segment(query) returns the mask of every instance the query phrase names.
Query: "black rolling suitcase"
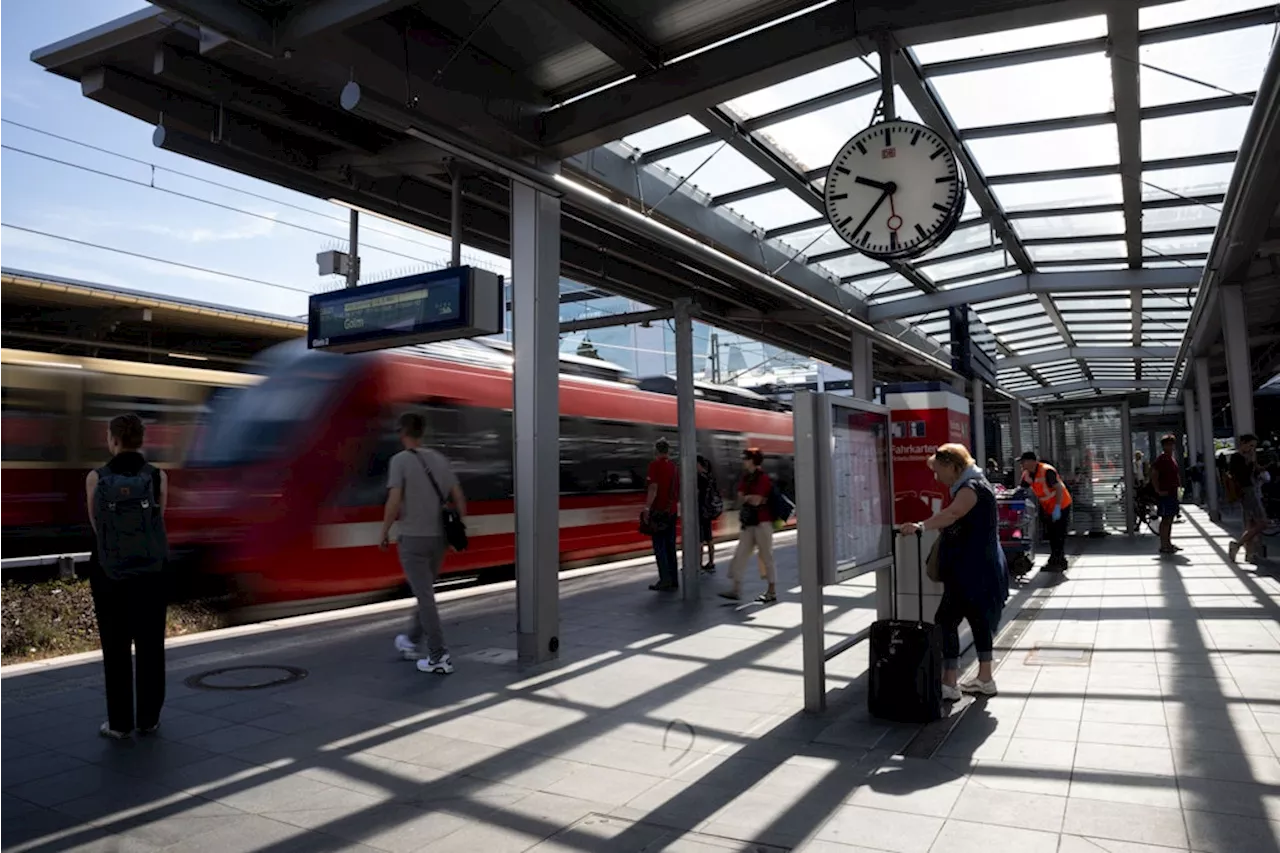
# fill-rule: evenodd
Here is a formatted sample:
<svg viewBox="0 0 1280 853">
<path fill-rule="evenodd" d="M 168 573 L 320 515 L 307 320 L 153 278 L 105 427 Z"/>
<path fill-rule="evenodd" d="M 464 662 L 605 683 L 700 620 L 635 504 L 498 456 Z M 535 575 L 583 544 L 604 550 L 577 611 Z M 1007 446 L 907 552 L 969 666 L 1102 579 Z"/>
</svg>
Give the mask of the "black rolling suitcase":
<svg viewBox="0 0 1280 853">
<path fill-rule="evenodd" d="M 871 627 L 868 707 L 871 714 L 882 719 L 908 723 L 926 723 L 943 717 L 943 704 L 941 686 L 942 664 L 941 632 L 932 624 L 924 621 L 922 536 L 917 532 L 919 620 L 906 620 L 897 618 L 896 562 L 890 586 L 895 618 L 875 622 Z"/>
</svg>

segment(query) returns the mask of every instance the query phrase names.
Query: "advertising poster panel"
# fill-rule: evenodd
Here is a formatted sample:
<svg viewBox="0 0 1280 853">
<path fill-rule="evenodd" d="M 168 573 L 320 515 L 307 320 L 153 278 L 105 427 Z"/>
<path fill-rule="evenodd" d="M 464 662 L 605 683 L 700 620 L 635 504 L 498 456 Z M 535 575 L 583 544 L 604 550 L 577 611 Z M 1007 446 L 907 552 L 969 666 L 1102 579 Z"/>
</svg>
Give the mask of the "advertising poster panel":
<svg viewBox="0 0 1280 853">
<path fill-rule="evenodd" d="M 831 412 L 832 434 L 832 482 L 834 502 L 834 561 L 837 572 L 868 565 L 892 554 L 892 525 L 891 506 L 888 499 L 890 486 L 890 459 L 887 418 L 881 413 L 853 410 L 833 404 Z"/>
<path fill-rule="evenodd" d="M 893 524 L 923 521 L 949 503 L 949 492 L 938 483 L 926 463 L 941 444 L 952 442 L 970 445 L 969 400 L 942 383 L 908 383 L 883 387 L 884 402 L 890 408 L 894 489 Z"/>
</svg>

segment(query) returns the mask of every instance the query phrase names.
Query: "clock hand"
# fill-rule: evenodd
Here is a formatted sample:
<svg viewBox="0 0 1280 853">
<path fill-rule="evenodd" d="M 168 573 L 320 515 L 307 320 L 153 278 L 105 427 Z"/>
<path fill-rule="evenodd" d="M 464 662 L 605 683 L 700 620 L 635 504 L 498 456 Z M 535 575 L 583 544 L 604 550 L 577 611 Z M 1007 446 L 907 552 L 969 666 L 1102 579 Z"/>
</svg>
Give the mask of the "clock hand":
<svg viewBox="0 0 1280 853">
<path fill-rule="evenodd" d="M 864 217 L 862 221 L 851 231 L 855 234 L 863 229 L 887 197 L 892 194 L 886 189 L 880 196 Z"/>
<path fill-rule="evenodd" d="M 886 183 L 877 181 L 860 176 L 854 179 L 855 183 L 871 187 L 886 192 L 891 193 L 896 190 L 896 186 L 892 182 Z"/>
</svg>

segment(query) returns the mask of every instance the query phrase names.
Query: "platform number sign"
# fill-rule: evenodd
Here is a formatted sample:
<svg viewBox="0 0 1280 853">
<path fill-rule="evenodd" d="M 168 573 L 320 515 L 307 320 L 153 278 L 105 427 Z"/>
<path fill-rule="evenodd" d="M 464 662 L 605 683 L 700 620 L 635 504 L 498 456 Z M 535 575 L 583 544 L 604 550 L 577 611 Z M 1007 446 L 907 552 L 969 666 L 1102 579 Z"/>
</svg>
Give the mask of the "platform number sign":
<svg viewBox="0 0 1280 853">
<path fill-rule="evenodd" d="M 827 219 L 846 242 L 865 256 L 884 261 L 918 258 L 935 248 L 951 234 L 965 206 L 965 181 L 953 151 L 934 130 L 914 122 L 894 120 L 873 124 L 849 140 L 834 158 L 823 190 Z"/>
</svg>

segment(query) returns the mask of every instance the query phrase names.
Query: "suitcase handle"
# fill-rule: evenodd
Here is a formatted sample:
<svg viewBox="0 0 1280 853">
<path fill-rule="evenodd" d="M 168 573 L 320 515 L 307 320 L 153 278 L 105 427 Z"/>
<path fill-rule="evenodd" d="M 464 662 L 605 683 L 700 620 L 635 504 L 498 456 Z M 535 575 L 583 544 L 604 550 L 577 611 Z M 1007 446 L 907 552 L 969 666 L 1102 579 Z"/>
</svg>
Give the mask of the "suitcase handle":
<svg viewBox="0 0 1280 853">
<path fill-rule="evenodd" d="M 918 585 L 917 583 L 919 623 L 924 624 L 923 576 L 924 578 L 923 563 L 924 558 L 923 549 L 923 530 L 918 528 L 915 534 L 917 541 L 917 563 Z M 895 548 L 893 571 L 891 575 L 890 592 L 893 602 L 892 610 L 895 619 L 899 618 L 898 603 L 896 551 Z M 900 532 L 895 528 L 894 544 Z"/>
</svg>

